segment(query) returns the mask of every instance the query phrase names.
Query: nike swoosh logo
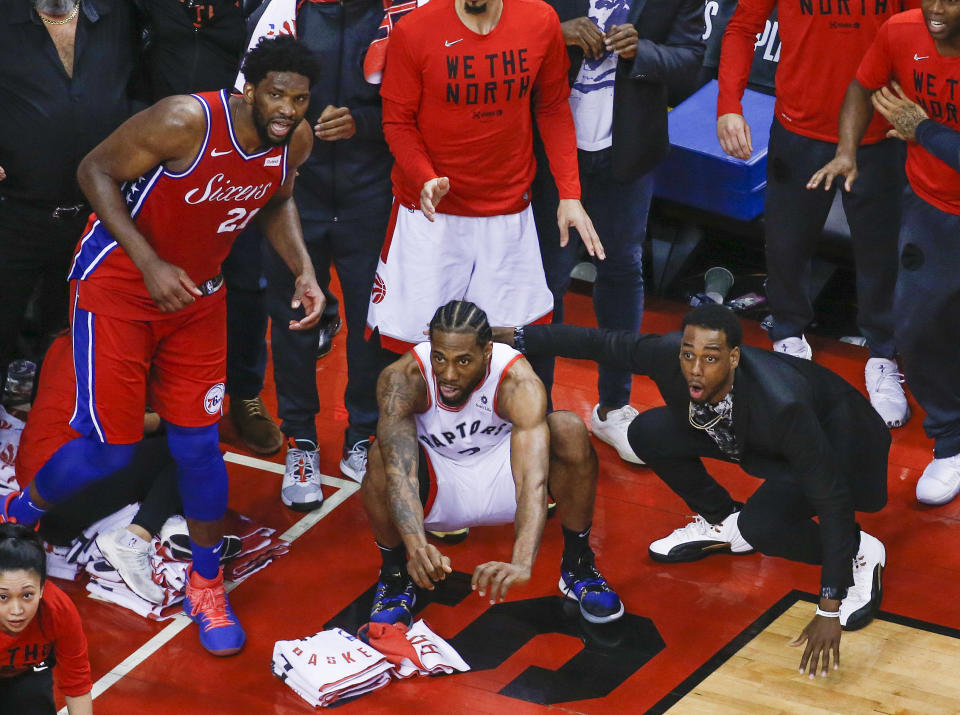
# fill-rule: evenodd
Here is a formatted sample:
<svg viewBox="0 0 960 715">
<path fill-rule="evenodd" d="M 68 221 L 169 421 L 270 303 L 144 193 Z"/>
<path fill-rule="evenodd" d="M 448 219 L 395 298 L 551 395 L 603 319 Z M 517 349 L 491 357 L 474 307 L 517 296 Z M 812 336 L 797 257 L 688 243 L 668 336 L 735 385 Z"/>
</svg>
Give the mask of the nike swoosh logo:
<svg viewBox="0 0 960 715">
<path fill-rule="evenodd" d="M 930 57 L 928 56 L 918 56 L 915 52 L 914 56 L 914 60 L 917 61 L 927 59 Z"/>
<path fill-rule="evenodd" d="M 448 47 L 452 46 L 462 41 L 464 39 L 462 38 L 459 39 L 451 42 L 452 41 L 445 41 L 445 46 Z"/>
<path fill-rule="evenodd" d="M 231 153 L 232 150 L 218 151 L 216 149 L 212 149 L 211 151 L 211 155 L 212 157 L 216 157 L 224 155 Z"/>
</svg>

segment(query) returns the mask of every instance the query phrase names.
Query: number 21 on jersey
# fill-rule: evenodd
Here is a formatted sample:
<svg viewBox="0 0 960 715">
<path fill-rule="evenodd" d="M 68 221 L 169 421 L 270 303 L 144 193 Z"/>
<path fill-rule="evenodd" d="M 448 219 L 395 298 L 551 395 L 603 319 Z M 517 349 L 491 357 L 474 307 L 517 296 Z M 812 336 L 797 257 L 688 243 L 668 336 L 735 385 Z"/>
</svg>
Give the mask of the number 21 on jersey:
<svg viewBox="0 0 960 715">
<path fill-rule="evenodd" d="M 227 215 L 227 219 L 221 223 L 218 228 L 217 233 L 241 231 L 246 228 L 249 223 L 259 211 L 259 208 L 249 210 L 237 207 L 230 210 Z"/>
</svg>

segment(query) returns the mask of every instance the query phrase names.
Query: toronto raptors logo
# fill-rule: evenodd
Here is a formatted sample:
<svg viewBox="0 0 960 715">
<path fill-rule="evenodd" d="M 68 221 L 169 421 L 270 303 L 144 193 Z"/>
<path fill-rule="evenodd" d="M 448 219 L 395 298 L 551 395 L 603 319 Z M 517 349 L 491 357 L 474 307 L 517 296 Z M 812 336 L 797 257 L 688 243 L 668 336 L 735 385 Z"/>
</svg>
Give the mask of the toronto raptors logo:
<svg viewBox="0 0 960 715">
<path fill-rule="evenodd" d="M 384 300 L 386 293 L 386 287 L 384 282 L 378 272 L 375 276 L 371 297 L 373 304 L 379 304 Z"/>
<path fill-rule="evenodd" d="M 225 387 L 224 383 L 218 383 L 210 388 L 207 392 L 204 398 L 204 408 L 209 415 L 220 414 L 225 392 Z"/>
</svg>

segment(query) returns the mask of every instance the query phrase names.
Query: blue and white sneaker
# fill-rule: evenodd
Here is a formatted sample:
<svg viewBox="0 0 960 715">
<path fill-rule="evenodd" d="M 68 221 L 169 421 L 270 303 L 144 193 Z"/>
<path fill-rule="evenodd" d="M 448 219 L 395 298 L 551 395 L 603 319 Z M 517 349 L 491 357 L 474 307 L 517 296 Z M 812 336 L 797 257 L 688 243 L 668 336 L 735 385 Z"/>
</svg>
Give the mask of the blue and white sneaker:
<svg viewBox="0 0 960 715">
<path fill-rule="evenodd" d="M 416 601 L 415 585 L 406 572 L 396 571 L 384 577 L 383 573 L 377 584 L 369 621 L 390 624 L 402 623 L 407 626 L 412 625 L 412 610 Z"/>
<path fill-rule="evenodd" d="M 218 572 L 216 579 L 209 580 L 194 572 L 191 566 L 185 589 L 184 612 L 198 624 L 201 644 L 212 654 L 218 656 L 228 656 L 240 652 L 245 642 L 245 632 L 233 612 L 224 588 L 222 567 Z"/>
<path fill-rule="evenodd" d="M 578 601 L 581 614 L 590 623 L 607 623 L 618 619 L 624 614 L 624 607 L 618 595 L 609 585 L 606 580 L 593 564 L 592 559 L 586 560 L 581 557 L 581 562 L 573 569 L 561 569 L 560 590 L 563 595 L 572 600 Z"/>
</svg>

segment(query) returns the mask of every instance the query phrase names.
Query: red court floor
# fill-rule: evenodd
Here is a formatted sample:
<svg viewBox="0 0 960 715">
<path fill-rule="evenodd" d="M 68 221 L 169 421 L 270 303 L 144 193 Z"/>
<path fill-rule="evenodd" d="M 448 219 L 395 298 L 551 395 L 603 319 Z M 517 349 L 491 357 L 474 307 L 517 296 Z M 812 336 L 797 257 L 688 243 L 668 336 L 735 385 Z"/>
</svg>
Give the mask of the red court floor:
<svg viewBox="0 0 960 715">
<path fill-rule="evenodd" d="M 629 615 L 613 627 L 585 629 L 573 604 L 558 597 L 557 584 L 562 540 L 558 523 L 549 521 L 531 582 L 494 608 L 469 591 L 468 576 L 453 578 L 420 614 L 435 631 L 453 643 L 475 670 L 462 675 L 402 681 L 340 707 L 342 713 L 536 713 L 550 709 L 569 713 L 662 712 L 683 695 L 738 636 L 781 606 L 818 589 L 819 569 L 759 555 L 714 557 L 692 564 L 665 566 L 650 561 L 646 545 L 687 522 L 687 508 L 646 468 L 627 465 L 607 445 L 597 442 L 601 470 L 593 533 L 597 562 L 623 599 Z M 273 642 L 312 634 L 331 623 L 355 628 L 367 606 L 380 561 L 355 492 L 295 540 L 289 554 L 237 587 L 230 598 L 247 631 L 247 645 L 239 656 L 218 660 L 201 649 L 193 625 L 181 630 L 87 598 L 81 586 L 67 584 L 83 615 L 90 646 L 98 713 L 306 713 L 313 709 L 270 673 Z M 884 611 L 941 626 L 945 632 L 960 628 L 960 550 L 954 547 L 960 519 L 960 501 L 938 508 L 920 508 L 914 498 L 914 484 L 932 452 L 921 428 L 922 412 L 913 404 L 914 416 L 906 427 L 894 431 L 889 470 L 889 504 L 881 513 L 861 515 L 861 526 L 887 544 Z M 279 473 L 231 461 L 230 506 L 284 532 L 302 518 L 279 503 Z M 332 354 L 316 364 L 324 411 L 319 418 L 322 472 L 336 477 L 346 416 L 341 399 L 345 381 L 344 336 L 339 335 Z M 476 564 L 492 559 L 510 559 L 512 527 L 475 528 L 463 544 L 444 548 L 456 570 L 468 575 Z M 596 397 L 594 364 L 561 359 L 557 372 L 556 405 L 588 418 Z M 815 359 L 862 387 L 865 349 L 812 336 Z M 655 333 L 676 329 L 685 306 L 648 299 L 643 329 Z M 729 464 L 713 463 L 714 474 L 744 499 L 758 483 Z M 637 377 L 632 402 L 640 409 L 662 403 L 651 381 Z M 589 297 L 568 296 L 568 321 L 593 325 Z M 225 452 L 246 454 L 227 419 L 220 429 Z M 748 343 L 768 347 L 766 336 L 754 321 L 745 324 Z M 271 385 L 263 395 L 273 411 L 276 402 Z M 338 489 L 327 490 L 329 502 Z"/>
</svg>

